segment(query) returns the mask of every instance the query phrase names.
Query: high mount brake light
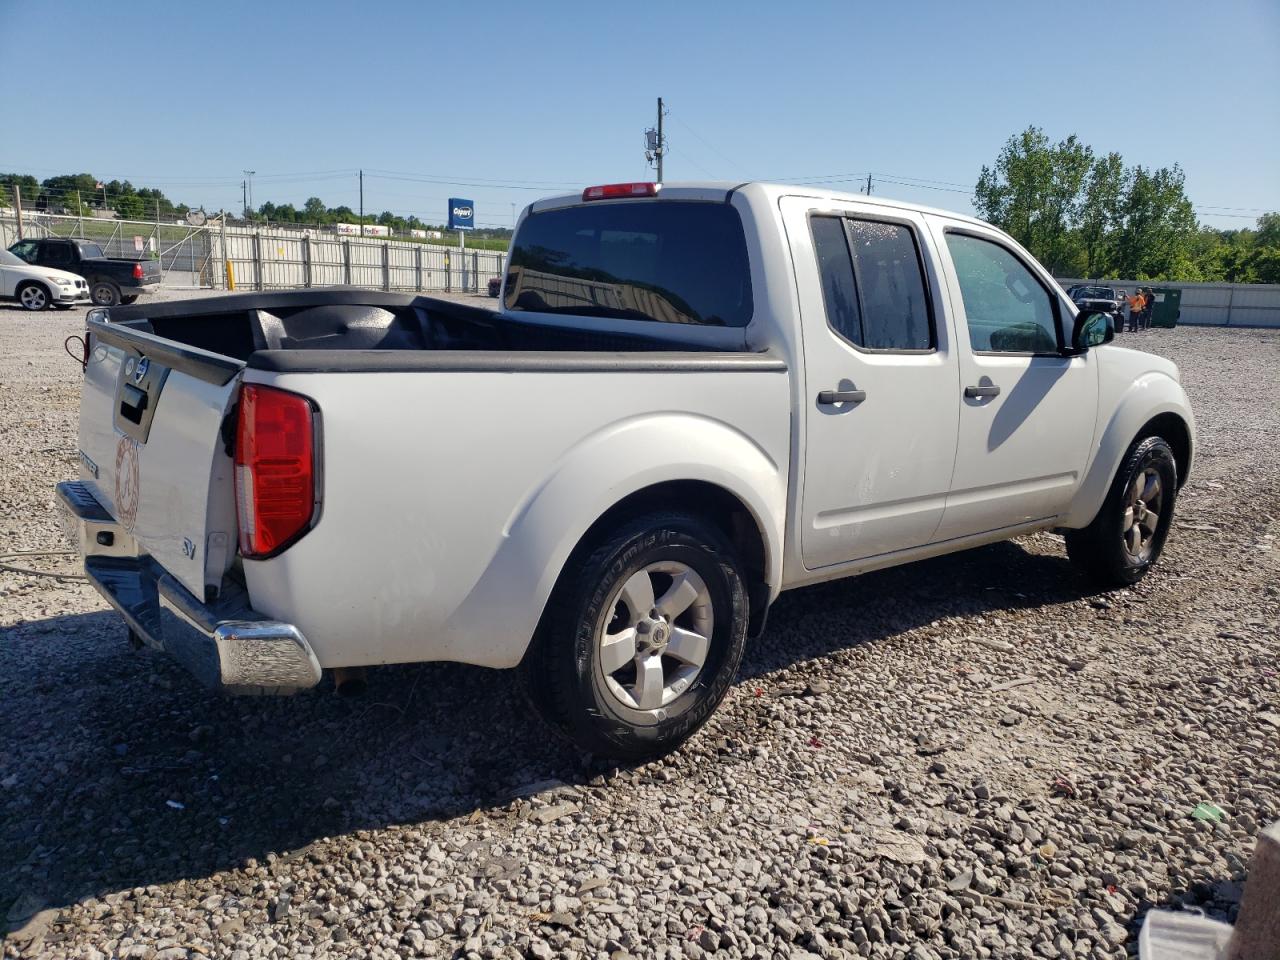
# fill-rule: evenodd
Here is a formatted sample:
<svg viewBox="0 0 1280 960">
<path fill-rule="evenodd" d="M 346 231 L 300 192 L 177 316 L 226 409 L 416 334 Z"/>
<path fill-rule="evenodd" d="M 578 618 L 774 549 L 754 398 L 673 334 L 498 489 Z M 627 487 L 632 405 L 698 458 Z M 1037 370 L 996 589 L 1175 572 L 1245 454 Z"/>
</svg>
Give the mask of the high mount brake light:
<svg viewBox="0 0 1280 960">
<path fill-rule="evenodd" d="M 298 395 L 267 386 L 248 384 L 241 387 L 234 462 L 240 553 L 248 559 L 260 559 L 274 555 L 304 534 L 312 524 L 316 508 L 315 412 L 309 400 Z"/>
<path fill-rule="evenodd" d="M 581 196 L 583 201 L 606 199 L 638 197 L 654 197 L 658 195 L 662 184 L 651 182 L 631 182 L 593 186 L 586 188 Z"/>
</svg>

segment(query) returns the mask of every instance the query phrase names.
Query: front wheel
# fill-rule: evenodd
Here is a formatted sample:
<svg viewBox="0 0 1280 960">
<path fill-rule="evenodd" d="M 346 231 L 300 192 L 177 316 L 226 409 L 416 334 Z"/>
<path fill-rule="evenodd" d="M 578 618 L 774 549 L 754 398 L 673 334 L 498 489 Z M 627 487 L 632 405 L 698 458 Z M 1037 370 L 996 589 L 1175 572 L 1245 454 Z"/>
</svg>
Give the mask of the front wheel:
<svg viewBox="0 0 1280 960">
<path fill-rule="evenodd" d="M 571 560 L 556 587 L 537 635 L 520 669 L 529 700 L 551 726 L 590 753 L 619 760 L 636 760 L 669 752 L 693 734 L 717 707 L 735 676 L 744 651 L 749 601 L 735 552 L 717 528 L 691 515 L 664 512 L 647 515 L 624 524 L 585 555 Z"/>
<path fill-rule="evenodd" d="M 44 310 L 49 307 L 51 300 L 49 293 L 43 286 L 37 283 L 29 283 L 22 286 L 17 293 L 19 303 L 26 310 L 35 312 Z"/>
<path fill-rule="evenodd" d="M 1069 560 L 1087 577 L 1104 587 L 1129 586 L 1142 579 L 1160 556 L 1172 522 L 1177 489 L 1177 470 L 1175 457 L 1167 442 L 1158 436 L 1140 437 L 1131 445 L 1113 481 L 1103 506 L 1091 524 L 1083 529 L 1067 531 L 1065 538 Z"/>
<path fill-rule="evenodd" d="M 120 290 L 113 283 L 101 280 L 92 282 L 91 289 L 91 298 L 93 303 L 98 306 L 115 306 L 121 302 Z"/>
</svg>

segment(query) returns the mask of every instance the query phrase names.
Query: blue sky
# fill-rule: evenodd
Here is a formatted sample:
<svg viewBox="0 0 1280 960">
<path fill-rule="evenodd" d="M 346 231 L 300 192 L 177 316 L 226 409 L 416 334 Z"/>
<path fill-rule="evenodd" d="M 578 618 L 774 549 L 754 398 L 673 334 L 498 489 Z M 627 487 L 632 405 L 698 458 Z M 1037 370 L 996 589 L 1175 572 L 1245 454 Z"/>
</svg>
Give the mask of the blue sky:
<svg viewBox="0 0 1280 960">
<path fill-rule="evenodd" d="M 46 175 L 81 171 L 163 188 L 176 201 L 238 210 L 242 169 L 255 169 L 254 199 L 296 203 L 317 194 L 329 205 L 357 203 L 356 168 L 365 168 L 365 212 L 388 210 L 439 221 L 449 195 L 474 198 L 479 222 L 506 226 L 518 207 L 542 194 L 599 182 L 651 178 L 643 157 L 643 130 L 653 123 L 657 95 L 669 104 L 666 179 L 789 179 L 873 175 L 876 192 L 968 212 L 968 190 L 1010 134 L 1037 123 L 1055 140 L 1075 132 L 1098 152 L 1119 151 L 1130 164 L 1182 165 L 1201 220 L 1219 226 L 1249 226 L 1260 209 L 1280 209 L 1280 4 L 1277 0 L 1143 3 L 834 3 L 668 3 L 348 2 L 175 4 L 0 1 L 7 92 L 0 135 L 0 170 Z"/>
</svg>

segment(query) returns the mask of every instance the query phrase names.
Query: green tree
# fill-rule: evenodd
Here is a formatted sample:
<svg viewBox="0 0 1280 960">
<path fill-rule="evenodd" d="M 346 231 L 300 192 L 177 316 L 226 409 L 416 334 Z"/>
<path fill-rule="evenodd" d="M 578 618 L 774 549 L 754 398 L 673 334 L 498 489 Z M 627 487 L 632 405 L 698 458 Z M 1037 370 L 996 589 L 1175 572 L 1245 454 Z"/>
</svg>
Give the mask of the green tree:
<svg viewBox="0 0 1280 960">
<path fill-rule="evenodd" d="M 135 220 L 146 219 L 145 202 L 132 191 L 109 199 L 111 206 L 116 212 L 118 217 L 122 219 Z"/>
<path fill-rule="evenodd" d="M 1073 232 L 1081 216 L 1085 183 L 1093 167 L 1092 149 L 1073 134 L 1054 145 L 1040 128 L 1032 126 L 1007 141 L 993 167 L 983 166 L 975 191 L 975 206 L 982 217 L 1006 230 L 1053 271 L 1061 272 L 1068 267 L 1078 247 L 1078 238 Z"/>
<path fill-rule="evenodd" d="M 34 177 L 26 174 L 6 173 L 0 173 L 0 187 L 3 191 L 0 195 L 0 205 L 8 207 L 14 205 L 15 196 L 13 190 L 14 185 L 19 187 L 25 205 L 33 205 L 39 193 L 40 182 Z"/>
<path fill-rule="evenodd" d="M 1280 246 L 1280 212 L 1272 212 L 1262 215 L 1257 222 L 1256 243 L 1263 246 Z"/>
<path fill-rule="evenodd" d="M 1128 186 L 1128 177 L 1120 154 L 1113 152 L 1094 160 L 1085 184 L 1083 202 L 1081 206 L 1079 234 L 1084 260 L 1084 276 L 1092 278 L 1101 277 L 1111 272 L 1115 251 L 1115 237 L 1122 223 L 1121 203 Z"/>
<path fill-rule="evenodd" d="M 1190 252 L 1192 239 L 1198 227 L 1192 206 L 1184 191 L 1185 176 L 1177 164 L 1172 167 L 1150 171 L 1141 166 L 1134 167 L 1130 185 L 1122 205 L 1125 226 L 1119 231 L 1115 267 L 1122 277 L 1137 279 L 1172 279 L 1191 270 Z"/>
<path fill-rule="evenodd" d="M 309 197 L 304 204 L 303 211 L 306 221 L 316 223 L 320 223 L 325 222 L 328 214 L 328 210 L 322 200 L 317 197 Z"/>
</svg>

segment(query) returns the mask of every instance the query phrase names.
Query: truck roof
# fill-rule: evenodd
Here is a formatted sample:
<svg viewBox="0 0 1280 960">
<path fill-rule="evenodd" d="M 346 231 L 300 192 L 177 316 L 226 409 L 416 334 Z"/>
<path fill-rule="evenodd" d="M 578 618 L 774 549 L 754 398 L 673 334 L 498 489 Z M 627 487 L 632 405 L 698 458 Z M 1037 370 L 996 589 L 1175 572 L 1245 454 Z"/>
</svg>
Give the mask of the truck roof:
<svg viewBox="0 0 1280 960">
<path fill-rule="evenodd" d="M 708 200 L 725 199 L 730 194 L 736 192 L 752 193 L 767 201 L 773 201 L 782 196 L 803 196 L 842 202 L 858 202 L 891 209 L 916 211 L 950 218 L 975 224 L 990 225 L 971 215 L 910 202 L 829 189 L 820 185 L 793 185 L 763 181 L 667 181 L 662 184 L 660 198 L 683 200 Z M 610 202 L 606 201 L 583 201 L 581 191 L 545 197 L 532 203 L 529 209 L 534 212 L 591 202 Z"/>
</svg>

